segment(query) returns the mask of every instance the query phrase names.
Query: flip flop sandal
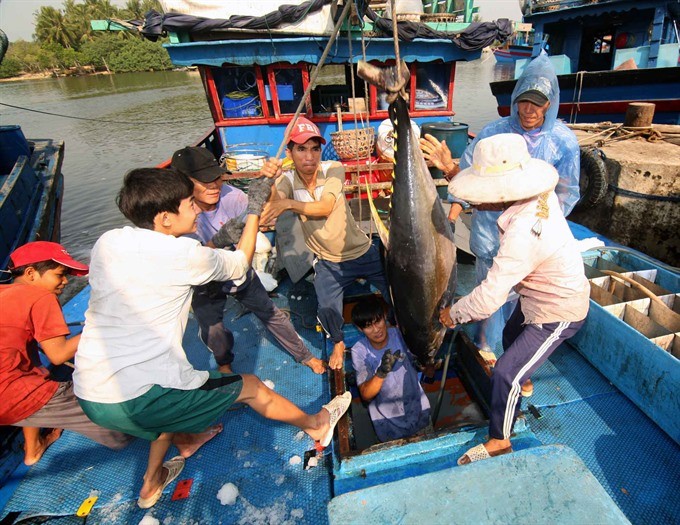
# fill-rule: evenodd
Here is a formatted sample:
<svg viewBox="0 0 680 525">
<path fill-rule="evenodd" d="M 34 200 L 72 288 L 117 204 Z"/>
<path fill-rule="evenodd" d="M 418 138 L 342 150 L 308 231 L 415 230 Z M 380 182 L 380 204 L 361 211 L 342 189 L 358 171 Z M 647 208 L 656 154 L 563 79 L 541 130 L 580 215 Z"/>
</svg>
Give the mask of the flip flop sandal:
<svg viewBox="0 0 680 525">
<path fill-rule="evenodd" d="M 325 448 L 331 443 L 335 427 L 340 418 L 341 418 L 350 406 L 352 398 L 351 392 L 347 391 L 341 395 L 337 396 L 329 403 L 323 406 L 330 414 L 329 428 L 324 438 L 320 441 L 320 445 Z"/>
<path fill-rule="evenodd" d="M 153 495 L 148 498 L 139 498 L 137 502 L 138 506 L 143 509 L 148 509 L 155 505 L 162 495 L 163 491 L 171 482 L 177 478 L 182 471 L 185 465 L 185 459 L 181 456 L 176 456 L 171 459 L 163 463 L 163 467 L 168 470 L 168 474 L 164 483 Z"/>
<path fill-rule="evenodd" d="M 503 449 L 497 451 L 492 454 L 489 453 L 482 443 L 470 449 L 462 456 L 457 460 L 457 464 L 460 466 L 468 464 L 468 462 L 463 463 L 462 461 L 466 456 L 469 460 L 469 463 L 471 463 L 510 453 L 513 452 L 512 448 L 510 447 Z"/>
<path fill-rule="evenodd" d="M 497 359 L 496 355 L 488 347 L 479 350 L 479 354 L 489 367 L 493 367 L 496 363 Z"/>
<path fill-rule="evenodd" d="M 487 459 L 491 457 L 486 449 L 482 443 L 471 448 L 462 456 L 457 460 L 457 465 L 462 465 L 469 464 L 466 462 L 462 462 L 465 457 L 469 458 L 469 463 Z"/>
</svg>

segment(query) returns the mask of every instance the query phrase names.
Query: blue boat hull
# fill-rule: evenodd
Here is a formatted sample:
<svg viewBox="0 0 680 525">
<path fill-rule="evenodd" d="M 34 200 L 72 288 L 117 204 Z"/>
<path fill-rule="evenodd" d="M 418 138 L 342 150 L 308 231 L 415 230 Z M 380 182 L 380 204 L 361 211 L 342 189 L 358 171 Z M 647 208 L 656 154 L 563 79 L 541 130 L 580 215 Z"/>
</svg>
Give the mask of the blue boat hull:
<svg viewBox="0 0 680 525">
<path fill-rule="evenodd" d="M 680 67 L 590 72 L 558 76 L 560 91 L 560 109 L 557 117 L 571 123 L 587 123 L 607 121 L 623 122 L 628 104 L 632 102 L 650 102 L 656 105 L 653 122 L 660 124 L 680 124 Z M 500 116 L 508 116 L 511 112 L 511 94 L 517 80 L 509 80 L 491 83 L 491 90 L 498 103 L 498 112 Z"/>
<path fill-rule="evenodd" d="M 0 189 L 0 269 L 7 268 L 10 253 L 16 248 L 28 242 L 39 240 L 60 241 L 60 217 L 64 183 L 61 168 L 63 160 L 64 143 L 47 139 L 33 141 L 34 149 L 31 155 L 19 155 L 10 172 L 3 177 Z"/>
<path fill-rule="evenodd" d="M 519 59 L 530 58 L 532 53 L 532 46 L 520 46 L 512 45 L 507 48 L 497 48 L 493 50 L 493 52 L 497 62 L 511 63 Z"/>
</svg>

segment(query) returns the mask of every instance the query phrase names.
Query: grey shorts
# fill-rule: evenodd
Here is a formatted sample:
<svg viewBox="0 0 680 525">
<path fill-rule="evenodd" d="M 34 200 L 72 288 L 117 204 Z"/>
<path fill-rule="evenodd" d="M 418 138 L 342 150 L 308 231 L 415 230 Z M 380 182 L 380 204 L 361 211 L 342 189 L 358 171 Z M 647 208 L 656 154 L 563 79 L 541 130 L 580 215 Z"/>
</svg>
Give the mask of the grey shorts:
<svg viewBox="0 0 680 525">
<path fill-rule="evenodd" d="M 74 394 L 72 382 L 60 382 L 57 390 L 49 402 L 39 410 L 27 418 L 12 425 L 22 427 L 57 428 L 74 431 L 112 449 L 120 449 L 126 446 L 133 438 L 125 434 L 98 426 L 87 417 L 80 406 Z"/>
</svg>

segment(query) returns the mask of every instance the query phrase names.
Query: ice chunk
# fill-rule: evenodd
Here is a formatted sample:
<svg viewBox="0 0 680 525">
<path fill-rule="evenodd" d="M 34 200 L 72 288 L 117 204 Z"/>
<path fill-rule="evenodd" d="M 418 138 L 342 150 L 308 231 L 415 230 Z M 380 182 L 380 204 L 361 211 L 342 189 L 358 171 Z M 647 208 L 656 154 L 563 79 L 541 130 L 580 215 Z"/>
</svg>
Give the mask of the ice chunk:
<svg viewBox="0 0 680 525">
<path fill-rule="evenodd" d="M 146 514 L 139 523 L 139 525 L 160 525 L 160 521 L 152 516 L 151 514 Z"/>
<path fill-rule="evenodd" d="M 266 272 L 257 270 L 256 273 L 265 289 L 268 293 L 272 291 L 278 287 L 278 282 L 274 276 Z"/>
<path fill-rule="evenodd" d="M 275 388 L 275 386 L 274 382 L 268 379 L 267 379 L 262 382 L 266 385 L 266 386 L 272 390 L 276 389 Z"/>
<path fill-rule="evenodd" d="M 220 501 L 222 505 L 233 505 L 239 495 L 239 491 L 237 487 L 232 483 L 227 483 L 222 486 L 217 494 L 217 497 Z"/>
<path fill-rule="evenodd" d="M 289 460 L 289 464 L 292 465 L 297 465 L 301 463 L 302 461 L 302 459 L 297 455 L 293 455 Z"/>
</svg>

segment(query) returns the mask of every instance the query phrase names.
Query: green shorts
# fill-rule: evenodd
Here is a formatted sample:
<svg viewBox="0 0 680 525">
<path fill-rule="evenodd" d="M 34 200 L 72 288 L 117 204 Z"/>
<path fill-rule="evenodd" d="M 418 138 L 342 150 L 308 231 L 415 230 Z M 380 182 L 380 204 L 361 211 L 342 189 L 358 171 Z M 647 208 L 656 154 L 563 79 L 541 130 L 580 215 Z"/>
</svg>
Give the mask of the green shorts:
<svg viewBox="0 0 680 525">
<path fill-rule="evenodd" d="M 217 420 L 231 407 L 242 391 L 243 384 L 241 376 L 236 374 L 222 374 L 217 371 L 210 371 L 208 380 L 200 388 L 192 390 L 171 389 L 155 385 L 146 393 L 134 399 L 119 403 L 100 403 L 77 399 L 80 405 L 87 416 L 95 423 L 105 428 L 115 430 L 151 441 L 156 440 L 162 432 L 174 432 L 199 433 L 204 431 Z"/>
</svg>

